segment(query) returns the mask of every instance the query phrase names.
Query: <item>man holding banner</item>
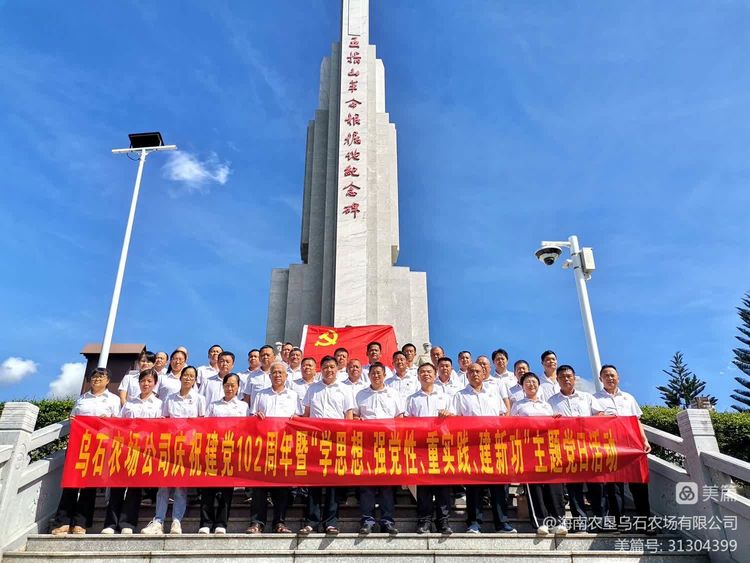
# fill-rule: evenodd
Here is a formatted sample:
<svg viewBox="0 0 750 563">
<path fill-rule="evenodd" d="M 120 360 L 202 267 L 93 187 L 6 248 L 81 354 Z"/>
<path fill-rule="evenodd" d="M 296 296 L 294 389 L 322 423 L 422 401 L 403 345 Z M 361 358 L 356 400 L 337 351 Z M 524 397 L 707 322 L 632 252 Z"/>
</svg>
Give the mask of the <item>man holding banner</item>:
<svg viewBox="0 0 750 563">
<path fill-rule="evenodd" d="M 325 356 L 321 362 L 321 381 L 315 383 L 310 386 L 304 400 L 304 417 L 327 419 L 342 419 L 351 420 L 353 416 L 354 402 L 350 391 L 337 381 L 337 367 L 336 360 L 331 356 Z M 303 535 L 308 535 L 322 526 L 326 534 L 336 535 L 340 532 L 337 527 L 338 513 L 338 501 L 335 487 L 316 487 L 309 490 L 308 498 L 307 517 L 308 523 L 298 532 Z"/>
</svg>

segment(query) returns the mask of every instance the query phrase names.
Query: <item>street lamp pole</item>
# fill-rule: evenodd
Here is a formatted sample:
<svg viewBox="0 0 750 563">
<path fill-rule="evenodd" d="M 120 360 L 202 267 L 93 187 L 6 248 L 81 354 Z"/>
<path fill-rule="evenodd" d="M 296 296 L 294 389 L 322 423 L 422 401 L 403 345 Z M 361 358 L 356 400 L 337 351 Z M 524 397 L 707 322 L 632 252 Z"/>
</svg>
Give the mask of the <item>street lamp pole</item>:
<svg viewBox="0 0 750 563">
<path fill-rule="evenodd" d="M 128 254 L 143 170 L 147 156 L 150 152 L 168 150 L 176 150 L 176 145 L 163 145 L 160 133 L 150 133 L 148 134 L 130 134 L 131 147 L 123 149 L 113 149 L 112 153 L 116 154 L 129 153 L 139 153 L 139 163 L 122 247 L 112 299 L 98 363 L 98 367 L 105 368 L 107 365 L 119 303 L 122 285 Z"/>
<path fill-rule="evenodd" d="M 597 391 L 602 390 L 599 374 L 601 367 L 601 362 L 586 283 L 591 277 L 591 273 L 595 268 L 592 248 L 581 248 L 577 236 L 573 235 L 569 237 L 568 241 L 542 241 L 541 247 L 537 252 L 537 258 L 547 265 L 551 265 L 561 253 L 561 247 L 568 247 L 572 257 L 563 263 L 563 268 L 567 269 L 572 267 L 574 274 L 581 315 L 587 346 L 588 355 L 591 368 L 593 381 Z"/>
</svg>

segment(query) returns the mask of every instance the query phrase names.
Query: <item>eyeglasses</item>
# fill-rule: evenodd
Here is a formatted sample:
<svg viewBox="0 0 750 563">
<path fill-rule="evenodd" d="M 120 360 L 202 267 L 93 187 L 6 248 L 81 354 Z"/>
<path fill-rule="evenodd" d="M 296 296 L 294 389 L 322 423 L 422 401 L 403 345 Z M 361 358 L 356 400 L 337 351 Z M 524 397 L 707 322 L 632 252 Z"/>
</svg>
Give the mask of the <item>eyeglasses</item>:
<svg viewBox="0 0 750 563">
<path fill-rule="evenodd" d="M 92 374 L 90 378 L 90 380 L 94 380 L 103 379 L 107 378 L 107 375 L 98 373 L 99 374 Z"/>
</svg>

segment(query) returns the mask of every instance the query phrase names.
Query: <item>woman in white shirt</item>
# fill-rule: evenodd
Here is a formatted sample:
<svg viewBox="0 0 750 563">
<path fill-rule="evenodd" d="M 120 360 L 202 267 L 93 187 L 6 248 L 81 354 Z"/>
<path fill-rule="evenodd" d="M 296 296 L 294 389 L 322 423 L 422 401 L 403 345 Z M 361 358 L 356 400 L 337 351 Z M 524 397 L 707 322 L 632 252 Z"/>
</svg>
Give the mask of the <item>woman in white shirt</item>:
<svg viewBox="0 0 750 563">
<path fill-rule="evenodd" d="M 142 492 L 141 488 L 111 488 L 109 502 L 106 509 L 104 528 L 101 534 L 114 534 L 119 527 L 122 534 L 131 534 L 137 526 Z M 162 414 L 162 403 L 153 392 L 155 386 L 158 380 L 158 375 L 155 369 L 151 368 L 140 372 L 139 377 L 140 395 L 126 402 L 120 412 L 120 418 L 160 418 Z"/>
<path fill-rule="evenodd" d="M 201 493 L 201 510 L 199 534 L 210 534 L 212 530 L 217 534 L 226 534 L 234 487 L 215 487 L 213 488 L 202 488 Z M 206 412 L 206 417 L 245 417 L 249 415 L 249 409 L 248 404 L 238 398 L 237 394 L 240 387 L 240 376 L 235 373 L 228 373 L 222 380 L 224 394 L 223 398 L 210 404 Z"/>
<path fill-rule="evenodd" d="M 95 502 L 96 488 L 65 488 L 63 492 L 56 515 L 51 526 L 52 535 L 77 534 L 85 534 L 87 528 L 92 525 Z M 120 401 L 118 397 L 107 390 L 110 378 L 109 371 L 105 368 L 95 368 L 89 375 L 87 379 L 90 384 L 90 389 L 78 398 L 71 412 L 71 419 L 76 416 L 117 417 L 120 409 Z"/>
<path fill-rule="evenodd" d="M 551 532 L 558 536 L 567 534 L 568 530 L 564 525 L 565 512 L 564 507 L 563 486 L 559 484 L 543 483 L 545 484 L 527 484 L 529 507 L 529 514 L 532 526 L 537 529 L 537 535 L 546 536 Z M 515 402 L 511 410 L 511 416 L 553 416 L 553 411 L 551 407 L 541 396 L 539 392 L 540 382 L 539 377 L 531 371 L 521 375 L 520 382 L 526 397 Z M 555 523 L 551 531 L 546 522 L 553 518 Z"/>
<path fill-rule="evenodd" d="M 179 391 L 181 387 L 181 383 L 180 376 L 186 364 L 187 356 L 183 349 L 177 348 L 171 355 L 169 368 L 167 374 L 161 378 L 158 390 L 158 396 L 160 400 L 165 401 L 168 396 Z"/>
<path fill-rule="evenodd" d="M 197 369 L 193 366 L 181 367 L 180 378 L 181 388 L 176 392 L 171 394 L 163 401 L 162 410 L 163 416 L 167 418 L 195 418 L 205 416 L 206 412 L 205 398 L 194 388 L 197 378 Z M 142 534 L 162 534 L 167 512 L 170 494 L 173 494 L 174 501 L 172 515 L 171 534 L 182 534 L 181 522 L 186 511 L 188 489 L 183 487 L 160 487 L 157 492 L 155 518 L 142 530 Z"/>
</svg>

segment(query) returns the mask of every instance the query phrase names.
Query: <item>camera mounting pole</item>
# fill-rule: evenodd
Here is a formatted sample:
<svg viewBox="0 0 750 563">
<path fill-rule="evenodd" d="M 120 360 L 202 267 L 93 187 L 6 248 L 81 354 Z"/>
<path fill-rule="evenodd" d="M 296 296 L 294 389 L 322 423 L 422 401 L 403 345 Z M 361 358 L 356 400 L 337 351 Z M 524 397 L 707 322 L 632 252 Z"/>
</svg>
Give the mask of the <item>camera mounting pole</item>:
<svg viewBox="0 0 750 563">
<path fill-rule="evenodd" d="M 602 387 L 599 376 L 601 363 L 597 341 L 586 284 L 595 268 L 592 249 L 587 247 L 582 249 L 579 245 L 578 237 L 574 235 L 569 237 L 568 241 L 542 241 L 541 247 L 555 246 L 570 249 L 571 259 L 563 264 L 564 269 L 566 265 L 573 268 L 584 331 L 586 339 L 588 353 L 594 384 L 598 392 Z"/>
</svg>

